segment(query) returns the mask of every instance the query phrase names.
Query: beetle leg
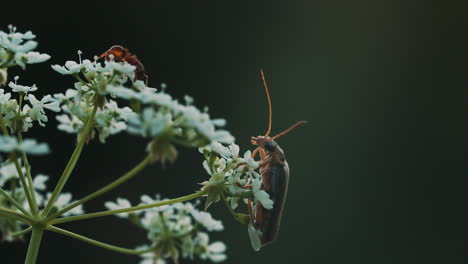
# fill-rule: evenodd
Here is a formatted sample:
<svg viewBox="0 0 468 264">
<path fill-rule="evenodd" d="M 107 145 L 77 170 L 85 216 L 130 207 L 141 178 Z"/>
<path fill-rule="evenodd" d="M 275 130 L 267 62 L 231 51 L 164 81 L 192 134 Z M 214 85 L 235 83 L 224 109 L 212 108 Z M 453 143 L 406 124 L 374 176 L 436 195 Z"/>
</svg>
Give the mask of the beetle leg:
<svg viewBox="0 0 468 264">
<path fill-rule="evenodd" d="M 235 169 L 239 168 L 240 166 L 244 166 L 248 164 L 246 162 L 242 162 L 238 164 L 235 166 Z"/>
<path fill-rule="evenodd" d="M 255 158 L 256 154 L 261 150 L 264 150 L 260 147 L 258 147 L 252 152 L 251 157 L 254 158 Z"/>
<path fill-rule="evenodd" d="M 248 200 L 248 208 L 250 219 L 252 226 L 256 227 L 254 216 L 252 204 L 252 200 L 250 197 Z"/>
<path fill-rule="evenodd" d="M 252 185 L 246 185 L 244 186 L 238 183 L 236 183 L 237 186 L 244 189 L 250 189 L 251 190 L 253 188 Z"/>
<path fill-rule="evenodd" d="M 263 224 L 263 206 L 261 204 L 257 204 L 256 209 L 255 222 L 255 226 L 257 229 L 261 227 Z"/>
<path fill-rule="evenodd" d="M 264 149 L 260 147 L 259 152 L 261 159 L 260 163 L 259 161 L 259 166 L 262 167 L 267 166 L 271 161 L 271 157 L 267 155 Z"/>
<path fill-rule="evenodd" d="M 269 180 L 267 169 L 268 171 L 268 168 L 271 163 L 272 157 L 268 156 L 263 148 L 261 148 L 260 147 L 259 152 L 261 159 L 260 163 L 259 161 L 260 173 L 262 177 L 262 183 L 264 188 L 261 188 L 267 191 L 269 191 L 271 187 L 270 178 Z"/>
</svg>

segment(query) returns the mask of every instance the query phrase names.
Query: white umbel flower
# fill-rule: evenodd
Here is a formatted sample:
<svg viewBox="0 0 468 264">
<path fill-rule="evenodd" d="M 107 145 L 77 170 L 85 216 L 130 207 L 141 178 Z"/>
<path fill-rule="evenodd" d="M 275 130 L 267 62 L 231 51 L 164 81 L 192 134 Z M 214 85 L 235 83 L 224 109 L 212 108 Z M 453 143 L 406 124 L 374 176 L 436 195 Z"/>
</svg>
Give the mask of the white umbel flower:
<svg viewBox="0 0 468 264">
<path fill-rule="evenodd" d="M 194 210 L 191 213 L 195 220 L 202 225 L 209 231 L 222 231 L 224 228 L 222 222 L 218 220 L 213 219 L 210 213 Z"/>
<path fill-rule="evenodd" d="M 267 209 L 272 209 L 273 207 L 273 202 L 269 197 L 268 193 L 266 191 L 262 190 L 260 190 L 261 184 L 261 182 L 259 178 L 255 178 L 252 184 L 252 191 L 254 194 L 254 201 L 261 203 L 264 208 Z"/>
<path fill-rule="evenodd" d="M 12 153 L 13 152 L 23 152 L 29 154 L 37 155 L 41 155 L 48 154 L 50 151 L 47 143 L 39 143 L 34 139 L 26 139 L 21 143 L 18 142 L 16 138 L 9 136 L 0 136 L 0 152 Z"/>
<path fill-rule="evenodd" d="M 38 89 L 34 83 L 32 86 L 25 86 L 17 84 L 16 82 L 18 79 L 17 75 L 15 78 L 15 83 L 11 82 L 7 85 L 15 92 L 22 93 L 26 94 L 26 93 L 35 91 Z"/>
<path fill-rule="evenodd" d="M 105 203 L 105 207 L 110 210 L 115 210 L 120 209 L 127 208 L 131 207 L 131 204 L 127 199 L 123 198 L 117 198 L 117 202 L 110 202 L 110 201 Z M 116 216 L 122 218 L 127 218 L 129 214 L 130 213 L 121 213 L 116 215 Z"/>
</svg>

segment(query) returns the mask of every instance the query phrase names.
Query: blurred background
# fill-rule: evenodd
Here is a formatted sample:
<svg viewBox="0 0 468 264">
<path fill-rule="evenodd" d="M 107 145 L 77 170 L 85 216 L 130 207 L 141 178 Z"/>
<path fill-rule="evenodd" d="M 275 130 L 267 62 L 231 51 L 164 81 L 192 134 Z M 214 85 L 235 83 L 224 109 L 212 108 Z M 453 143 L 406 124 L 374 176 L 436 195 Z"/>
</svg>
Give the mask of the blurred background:
<svg viewBox="0 0 468 264">
<path fill-rule="evenodd" d="M 273 133 L 280 132 L 299 119 L 310 121 L 277 141 L 285 151 L 291 168 L 291 175 L 288 198 L 279 238 L 275 243 L 256 253 L 251 249 L 246 228 L 233 220 L 220 203 L 211 207 L 210 212 L 224 223 L 226 231 L 213 234 L 213 239 L 228 242 L 228 263 L 436 263 L 468 263 L 468 257 L 468 162 L 468 95 L 467 60 L 468 50 L 466 1 L 332 1 L 122 1 L 61 2 L 63 3 L 4 1 L 0 5 L 0 29 L 7 30 L 7 24 L 17 25 L 19 31 L 33 30 L 40 45 L 37 50 L 52 55 L 48 63 L 28 66 L 27 71 L 16 70 L 9 76 L 20 75 L 20 84 L 37 84 L 40 93 L 56 93 L 72 86 L 72 78 L 55 73 L 49 65 L 77 59 L 76 51 L 82 49 L 84 58 L 92 58 L 115 44 L 123 45 L 136 54 L 146 67 L 150 86 L 159 87 L 164 81 L 173 97 L 194 96 L 196 106 L 209 106 L 212 117 L 225 117 L 228 121 L 227 129 L 235 135 L 242 151 L 253 148 L 249 143 L 250 136 L 265 133 L 267 126 L 267 104 L 259 73 L 261 67 L 267 76 L 273 103 Z M 95 190 L 124 173 L 145 156 L 145 141 L 126 135 L 110 137 L 105 145 L 95 142 L 88 144 L 65 190 L 79 198 Z M 85 205 L 86 212 L 102 211 L 104 201 L 126 196 L 136 204 L 141 194 L 161 193 L 163 197 L 176 197 L 192 193 L 207 177 L 201 165 L 202 157 L 195 149 L 180 149 L 179 161 L 168 167 L 153 166 L 125 185 Z M 117 254 L 50 232 L 44 238 L 37 263 L 138 263 L 139 257 Z M 145 243 L 145 234 L 127 222 L 112 216 L 61 225 L 65 229 L 118 245 L 131 247 Z M 50 187 L 55 184 L 74 147 L 74 137 L 57 131 L 55 119 L 51 118 L 47 128 L 34 127 L 31 136 L 49 142 L 53 151 L 51 156 L 32 158 L 33 172 L 51 175 Z M 27 243 L 0 244 L 1 263 L 23 263 Z"/>
</svg>

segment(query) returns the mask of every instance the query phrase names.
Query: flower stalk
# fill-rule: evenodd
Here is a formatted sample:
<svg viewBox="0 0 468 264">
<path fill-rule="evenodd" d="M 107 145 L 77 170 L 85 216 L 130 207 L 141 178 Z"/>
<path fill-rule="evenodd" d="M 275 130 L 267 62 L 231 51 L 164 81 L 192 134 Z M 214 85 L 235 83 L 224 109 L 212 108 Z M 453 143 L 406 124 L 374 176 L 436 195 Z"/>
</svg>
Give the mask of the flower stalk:
<svg viewBox="0 0 468 264">
<path fill-rule="evenodd" d="M 19 213 L 9 209 L 0 207 L 0 216 L 1 216 L 15 220 L 28 224 L 31 224 L 33 221 L 29 216 L 23 215 Z"/>
<path fill-rule="evenodd" d="M 44 231 L 44 227 L 43 227 L 39 225 L 33 225 L 32 228 L 32 233 L 29 244 L 25 263 L 28 264 L 35 264 L 38 254 L 40 246 L 40 245 Z"/>
<path fill-rule="evenodd" d="M 32 198 L 30 190 L 31 190 L 28 185 L 26 181 L 20 165 L 17 158 L 14 158 L 13 161 L 17 171 L 18 175 L 20 181 L 27 199 L 29 207 L 31 208 L 34 208 L 34 204 Z M 33 209 L 33 215 L 36 215 L 35 210 Z"/>
<path fill-rule="evenodd" d="M 42 213 L 42 216 L 47 216 L 58 196 L 65 185 L 75 166 L 79 158 L 83 148 L 88 136 L 92 129 L 95 116 L 97 111 L 98 105 L 95 105 L 93 109 L 90 117 L 89 117 L 84 130 L 73 153 L 56 186 L 52 194 L 50 199 L 47 204 Z"/>
<path fill-rule="evenodd" d="M 30 213 L 20 204 L 4 190 L 0 186 L 0 194 L 2 195 L 26 216 L 30 216 Z"/>
<path fill-rule="evenodd" d="M 39 211 L 33 183 L 30 167 L 27 156 L 25 152 L 22 152 L 22 157 L 27 176 L 29 191 L 32 199 L 32 204 L 31 208 L 32 208 L 33 215 L 38 215 Z M 18 141 L 21 145 L 23 143 L 23 139 L 20 131 L 17 132 Z"/>
<path fill-rule="evenodd" d="M 99 247 L 116 252 L 126 254 L 135 255 L 139 255 L 150 252 L 154 250 L 155 249 L 151 247 L 143 249 L 130 249 L 113 245 L 95 240 L 60 228 L 51 225 L 46 227 L 46 229 L 72 238 L 77 239 L 95 246 Z"/>
<path fill-rule="evenodd" d="M 54 219 L 60 216 L 78 206 L 99 196 L 115 188 L 134 177 L 150 163 L 152 159 L 152 155 L 148 155 L 145 159 L 128 172 L 116 180 L 91 194 L 67 206 L 61 210 L 47 218 L 49 220 Z"/>
<path fill-rule="evenodd" d="M 183 202 L 195 199 L 201 197 L 207 193 L 203 191 L 200 191 L 193 194 L 188 195 L 173 199 L 163 201 L 149 204 L 147 204 L 120 209 L 104 211 L 99 212 L 80 215 L 55 219 L 49 222 L 53 225 L 56 224 L 69 222 L 82 220 L 100 217 L 118 214 L 121 213 L 125 213 L 143 210 L 146 209 Z"/>
</svg>

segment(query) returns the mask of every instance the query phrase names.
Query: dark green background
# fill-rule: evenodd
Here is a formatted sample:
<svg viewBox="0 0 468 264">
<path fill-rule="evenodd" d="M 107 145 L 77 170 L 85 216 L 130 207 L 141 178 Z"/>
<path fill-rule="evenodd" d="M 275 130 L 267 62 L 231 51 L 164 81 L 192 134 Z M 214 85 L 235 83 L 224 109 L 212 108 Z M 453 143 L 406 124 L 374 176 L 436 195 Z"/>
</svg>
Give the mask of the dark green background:
<svg viewBox="0 0 468 264">
<path fill-rule="evenodd" d="M 190 93 L 198 106 L 209 105 L 213 116 L 227 118 L 229 130 L 235 135 L 242 150 L 250 149 L 249 136 L 263 134 L 267 125 L 267 106 L 259 75 L 260 67 L 265 70 L 270 85 L 274 111 L 273 132 L 279 132 L 298 120 L 309 120 L 308 124 L 277 140 L 286 153 L 291 169 L 289 193 L 279 240 L 257 253 L 250 248 L 246 228 L 234 222 L 219 204 L 209 209 L 215 216 L 224 220 L 226 230 L 212 237 L 227 242 L 229 258 L 226 263 L 451 263 L 468 263 L 467 171 L 468 97 L 467 82 L 468 18 L 463 1 L 352 1 L 174 1 L 167 3 L 161 1 L 65 2 L 60 3 L 3 1 L 0 5 L 0 26 L 4 31 L 9 23 L 17 25 L 20 31 L 31 30 L 38 35 L 39 50 L 53 56 L 49 63 L 29 66 L 27 73 L 19 71 L 21 84 L 36 83 L 42 93 L 59 92 L 72 85 L 72 79 L 53 72 L 48 64 L 63 64 L 67 59 L 77 60 L 76 50 L 81 49 L 87 58 L 101 53 L 113 44 L 122 44 L 137 54 L 146 67 L 151 86 L 167 83 L 169 92 L 178 98 Z M 107 183 L 136 164 L 144 155 L 144 142 L 136 137 L 114 136 L 105 146 L 95 142 L 88 145 L 65 190 L 73 192 L 77 199 Z M 196 150 L 181 150 L 178 162 L 166 168 L 151 167 L 130 183 L 87 205 L 87 212 L 102 210 L 104 201 L 126 196 L 136 203 L 141 193 L 159 193 L 168 198 L 192 193 L 206 177 L 201 165 L 201 157 Z M 37 263 L 137 263 L 138 258 L 110 252 L 51 233 L 46 233 Z M 145 234 L 115 216 L 62 225 L 63 227 L 100 240 L 124 246 L 134 246 L 143 243 Z M 48 129 L 34 128 L 34 136 L 51 144 L 53 152 L 47 158 L 33 158 L 33 171 L 50 174 L 55 184 L 73 148 L 74 137 L 54 131 L 55 121 L 50 121 Z M 27 244 L 0 244 L 0 263 L 22 263 Z"/>
</svg>

